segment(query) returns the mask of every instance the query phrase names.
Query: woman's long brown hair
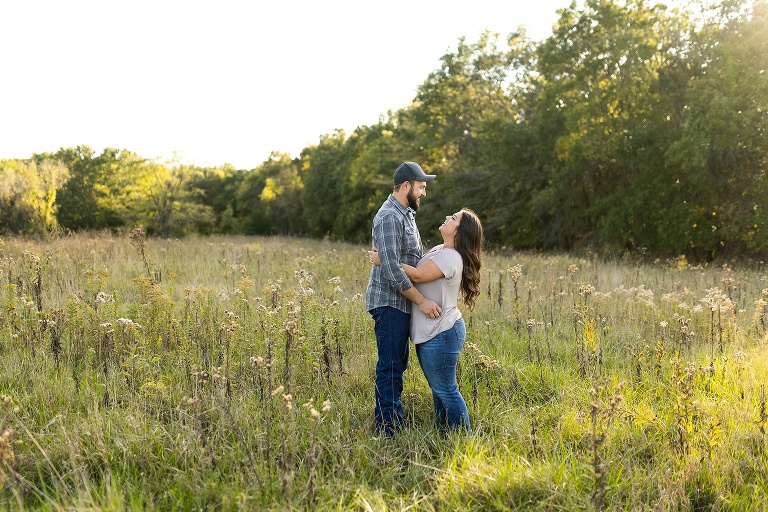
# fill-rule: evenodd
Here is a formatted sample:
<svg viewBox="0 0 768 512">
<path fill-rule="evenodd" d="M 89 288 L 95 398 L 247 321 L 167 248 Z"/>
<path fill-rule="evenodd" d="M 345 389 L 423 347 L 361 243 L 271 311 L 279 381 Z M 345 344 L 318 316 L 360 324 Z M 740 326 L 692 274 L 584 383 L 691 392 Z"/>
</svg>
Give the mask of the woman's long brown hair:
<svg viewBox="0 0 768 512">
<path fill-rule="evenodd" d="M 463 272 L 460 287 L 465 305 L 472 310 L 480 293 L 480 270 L 482 262 L 482 251 L 484 243 L 484 238 L 482 225 L 477 215 L 471 209 L 461 208 L 462 215 L 455 239 L 455 248 L 462 257 L 463 265 Z"/>
</svg>

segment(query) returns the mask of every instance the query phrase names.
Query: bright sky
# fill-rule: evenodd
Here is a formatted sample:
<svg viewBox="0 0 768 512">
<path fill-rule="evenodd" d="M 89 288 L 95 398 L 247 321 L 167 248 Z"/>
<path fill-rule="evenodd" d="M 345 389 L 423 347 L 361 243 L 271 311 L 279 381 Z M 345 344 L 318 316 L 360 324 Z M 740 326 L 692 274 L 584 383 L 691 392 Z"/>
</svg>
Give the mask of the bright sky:
<svg viewBox="0 0 768 512">
<path fill-rule="evenodd" d="M 455 48 L 460 36 L 474 44 L 485 28 L 505 36 L 521 25 L 538 41 L 548 36 L 557 17 L 556 10 L 570 5 L 571 0 L 391 0 L 376 3 L 357 0 L 210 0 L 1 0 L 0 9 L 0 158 L 29 158 L 33 153 L 54 152 L 62 147 L 89 146 L 98 154 L 106 147 L 130 150 L 145 158 L 169 160 L 175 153 L 182 162 L 209 167 L 229 163 L 249 170 L 267 159 L 273 150 L 297 156 L 304 147 L 318 142 L 320 136 L 342 128 L 348 135 L 358 126 L 375 124 L 382 114 L 411 104 L 418 86 L 440 65 L 440 57 Z"/>
</svg>

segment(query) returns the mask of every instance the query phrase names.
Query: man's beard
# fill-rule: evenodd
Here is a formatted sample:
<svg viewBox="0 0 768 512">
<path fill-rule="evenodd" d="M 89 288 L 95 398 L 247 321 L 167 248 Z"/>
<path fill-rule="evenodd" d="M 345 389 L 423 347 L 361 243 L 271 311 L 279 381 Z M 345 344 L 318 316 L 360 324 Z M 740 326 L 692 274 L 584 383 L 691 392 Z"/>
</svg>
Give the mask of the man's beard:
<svg viewBox="0 0 768 512">
<path fill-rule="evenodd" d="M 413 193 L 413 189 L 410 189 L 407 195 L 407 198 L 409 207 L 415 211 L 418 211 L 420 206 L 420 198 L 417 198 Z"/>
</svg>

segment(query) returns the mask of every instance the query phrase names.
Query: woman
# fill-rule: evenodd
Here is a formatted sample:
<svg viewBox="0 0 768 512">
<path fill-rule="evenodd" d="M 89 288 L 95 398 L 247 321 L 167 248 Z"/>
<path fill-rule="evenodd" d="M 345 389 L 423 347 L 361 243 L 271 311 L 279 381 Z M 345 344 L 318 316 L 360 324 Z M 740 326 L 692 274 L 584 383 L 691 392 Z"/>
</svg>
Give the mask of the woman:
<svg viewBox="0 0 768 512">
<path fill-rule="evenodd" d="M 432 391 L 437 425 L 443 428 L 470 428 L 469 414 L 463 397 L 458 388 L 456 377 L 457 362 L 466 337 L 466 329 L 461 313 L 457 307 L 460 293 L 468 309 L 472 310 L 478 297 L 483 240 L 482 224 L 476 214 L 467 208 L 447 217 L 439 229 L 443 238 L 443 244 L 436 246 L 419 261 L 416 267 L 403 264 L 403 269 L 422 295 L 436 302 L 442 309 L 440 316 L 433 319 L 427 318 L 414 303 L 411 310 L 410 340 L 415 344 L 418 360 Z M 371 262 L 379 264 L 378 256 L 371 250 Z"/>
</svg>

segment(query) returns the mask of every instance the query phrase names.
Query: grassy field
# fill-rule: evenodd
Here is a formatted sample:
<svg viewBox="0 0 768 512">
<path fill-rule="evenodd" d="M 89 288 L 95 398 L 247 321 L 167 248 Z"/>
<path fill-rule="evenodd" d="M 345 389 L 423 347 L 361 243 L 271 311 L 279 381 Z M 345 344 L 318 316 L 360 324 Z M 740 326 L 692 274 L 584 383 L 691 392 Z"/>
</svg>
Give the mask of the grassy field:
<svg viewBox="0 0 768 512">
<path fill-rule="evenodd" d="M 413 353 L 403 398 L 409 425 L 395 440 L 379 438 L 371 428 L 375 355 L 372 319 L 365 311 L 364 295 L 369 269 L 364 247 L 304 239 L 229 237 L 159 240 L 130 236 L 84 235 L 46 240 L 0 238 L 0 510 L 372 510 L 766 510 L 768 506 L 766 379 L 768 275 L 760 262 L 742 266 L 692 267 L 684 259 L 647 263 L 499 252 L 486 256 L 479 307 L 466 315 L 469 336 L 459 364 L 460 386 L 468 404 L 474 431 L 444 435 L 433 427 L 431 395 Z"/>
</svg>

